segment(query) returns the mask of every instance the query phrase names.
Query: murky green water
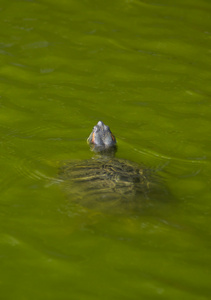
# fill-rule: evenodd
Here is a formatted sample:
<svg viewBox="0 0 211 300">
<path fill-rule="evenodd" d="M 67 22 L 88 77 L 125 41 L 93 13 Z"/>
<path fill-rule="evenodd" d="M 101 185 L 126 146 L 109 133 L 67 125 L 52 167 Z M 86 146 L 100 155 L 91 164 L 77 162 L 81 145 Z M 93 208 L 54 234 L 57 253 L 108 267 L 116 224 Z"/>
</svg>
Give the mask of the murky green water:
<svg viewBox="0 0 211 300">
<path fill-rule="evenodd" d="M 1 134 L 0 151 L 1 178 L 0 193 L 0 257 L 1 261 L 0 286 L 2 299 L 182 299 L 208 299 L 211 292 L 210 218 L 211 200 L 210 183 L 211 166 L 210 133 L 211 128 L 210 79 L 210 69 L 211 5 L 209 1 L 167 1 L 102 1 L 88 0 L 80 1 L 54 0 L 28 1 L 2 0 L 0 6 L 0 58 L 0 130 Z M 113 215 L 73 205 L 56 181 L 59 164 L 64 160 L 87 159 L 93 156 L 86 144 L 86 139 L 92 128 L 100 119 L 111 127 L 118 141 L 117 157 L 131 160 L 161 171 L 174 201 L 154 206 L 137 213 Z"/>
</svg>

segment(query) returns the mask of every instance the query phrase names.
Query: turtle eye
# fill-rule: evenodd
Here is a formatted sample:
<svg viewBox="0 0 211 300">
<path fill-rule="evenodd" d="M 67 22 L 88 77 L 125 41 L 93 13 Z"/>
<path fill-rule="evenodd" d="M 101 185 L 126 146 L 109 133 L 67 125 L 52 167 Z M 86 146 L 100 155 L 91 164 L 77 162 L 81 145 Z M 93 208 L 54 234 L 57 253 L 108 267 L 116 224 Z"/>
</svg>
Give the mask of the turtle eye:
<svg viewBox="0 0 211 300">
<path fill-rule="evenodd" d="M 93 129 L 94 132 L 98 132 L 99 131 L 99 127 L 98 126 L 94 126 Z"/>
</svg>

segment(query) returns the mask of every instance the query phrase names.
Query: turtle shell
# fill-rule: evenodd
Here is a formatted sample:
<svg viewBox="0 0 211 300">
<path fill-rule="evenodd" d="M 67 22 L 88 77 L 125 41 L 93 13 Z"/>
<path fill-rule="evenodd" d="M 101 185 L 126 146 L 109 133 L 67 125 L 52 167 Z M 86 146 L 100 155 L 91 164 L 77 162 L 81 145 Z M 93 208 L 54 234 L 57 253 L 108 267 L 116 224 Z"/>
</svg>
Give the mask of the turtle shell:
<svg viewBox="0 0 211 300">
<path fill-rule="evenodd" d="M 152 170 L 142 167 L 135 163 L 126 160 L 115 158 L 107 158 L 101 157 L 75 162 L 67 162 L 60 168 L 59 177 L 62 182 L 65 189 L 73 201 L 89 207 L 96 206 L 96 203 L 104 203 L 106 202 L 111 206 L 115 205 L 119 203 L 128 205 L 137 201 L 146 202 L 150 199 L 152 193 L 157 190 L 158 182 L 158 178 Z"/>
</svg>

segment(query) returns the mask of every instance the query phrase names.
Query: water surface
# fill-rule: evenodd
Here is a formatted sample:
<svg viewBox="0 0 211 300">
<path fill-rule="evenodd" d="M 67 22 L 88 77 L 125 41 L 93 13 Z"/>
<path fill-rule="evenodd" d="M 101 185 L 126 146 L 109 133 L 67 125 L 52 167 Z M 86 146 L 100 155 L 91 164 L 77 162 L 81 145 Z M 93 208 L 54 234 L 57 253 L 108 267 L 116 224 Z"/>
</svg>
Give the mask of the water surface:
<svg viewBox="0 0 211 300">
<path fill-rule="evenodd" d="M 1 261 L 0 282 L 1 294 L 4 299 L 141 299 L 208 299 L 210 295 L 211 266 L 210 253 L 210 178 L 211 168 L 210 135 L 211 124 L 210 85 L 210 41 L 211 29 L 210 12 L 211 6 L 209 1 L 170 1 L 166 0 L 156 1 L 60 1 L 2 1 L 0 7 L 1 18 L 0 65 L 0 130 L 1 134 L 0 151 L 1 177 L 0 217 L 1 232 L 0 241 Z M 57 181 L 60 162 L 67 160 L 91 159 L 92 155 L 85 142 L 92 128 L 100 119 L 110 126 L 118 141 L 118 157 L 144 164 L 161 172 L 174 200 L 166 205 L 162 203 L 131 214 L 124 213 L 117 215 L 90 210 L 82 206 L 71 203 Z"/>
</svg>

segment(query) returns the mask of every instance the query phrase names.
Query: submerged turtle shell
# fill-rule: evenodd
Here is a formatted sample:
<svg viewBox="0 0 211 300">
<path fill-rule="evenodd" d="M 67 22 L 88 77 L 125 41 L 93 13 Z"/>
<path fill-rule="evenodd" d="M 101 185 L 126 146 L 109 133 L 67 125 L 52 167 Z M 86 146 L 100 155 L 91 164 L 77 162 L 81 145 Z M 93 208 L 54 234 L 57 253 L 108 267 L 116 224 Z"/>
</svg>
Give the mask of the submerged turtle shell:
<svg viewBox="0 0 211 300">
<path fill-rule="evenodd" d="M 121 203 L 129 204 L 141 198 L 141 203 L 148 201 L 154 191 L 157 190 L 158 184 L 158 180 L 153 171 L 139 166 L 135 163 L 126 160 L 115 158 L 109 158 L 102 157 L 76 162 L 67 162 L 60 170 L 60 178 L 62 181 L 66 190 L 71 196 L 71 200 L 73 201 L 89 207 L 96 207 L 100 202 L 103 203 L 107 202 L 111 206 Z"/>
</svg>

